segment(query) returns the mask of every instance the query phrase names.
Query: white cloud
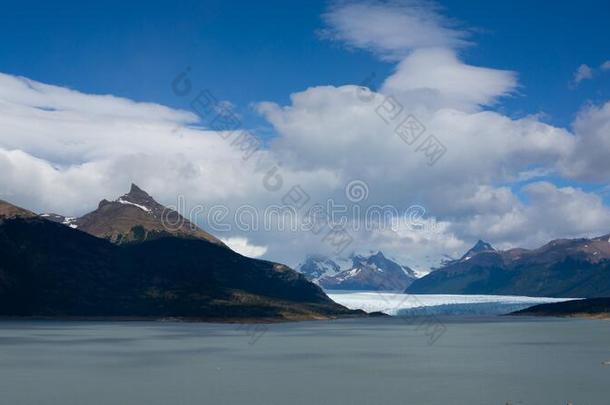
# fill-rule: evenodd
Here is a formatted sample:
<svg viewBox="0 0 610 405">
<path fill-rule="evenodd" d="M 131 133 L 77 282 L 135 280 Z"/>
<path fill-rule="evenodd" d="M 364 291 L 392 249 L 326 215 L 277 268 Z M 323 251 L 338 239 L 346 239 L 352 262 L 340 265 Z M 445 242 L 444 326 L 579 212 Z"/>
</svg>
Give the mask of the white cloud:
<svg viewBox="0 0 610 405">
<path fill-rule="evenodd" d="M 192 123 L 198 120 L 193 113 L 175 110 L 155 103 L 140 103 L 124 98 L 108 95 L 99 95 L 93 96 L 66 88 L 37 82 L 24 77 L 12 76 L 0 73 L 0 79 L 2 83 L 1 94 L 3 101 L 18 106 L 35 108 L 41 110 L 41 114 L 48 110 L 60 112 L 64 111 L 68 113 L 76 111 L 103 119 L 107 118 L 132 120 L 145 119 L 152 119 L 156 122 L 175 122 Z"/>
<path fill-rule="evenodd" d="M 478 214 L 458 220 L 452 224 L 452 231 L 464 236 L 468 235 L 473 238 L 483 234 L 488 239 L 504 247 L 520 246 L 531 248 L 539 246 L 555 238 L 562 237 L 591 237 L 606 234 L 610 231 L 610 208 L 606 206 L 598 195 L 573 187 L 558 187 L 549 182 L 535 182 L 525 186 L 522 190 L 528 198 L 528 203 L 516 202 L 504 212 Z"/>
<path fill-rule="evenodd" d="M 593 78 L 593 70 L 589 66 L 585 64 L 581 64 L 578 68 L 574 74 L 573 79 L 573 86 L 577 86 L 581 81 L 591 79 Z"/>
<path fill-rule="evenodd" d="M 610 102 L 606 102 L 604 105 L 600 106 L 589 105 L 580 111 L 573 125 L 575 136 L 575 147 L 573 151 L 565 160 L 563 164 L 563 172 L 568 176 L 584 180 L 607 182 L 610 177 L 610 161 L 608 151 L 610 151 Z"/>
<path fill-rule="evenodd" d="M 241 152 L 213 131 L 193 127 L 198 123 L 195 114 L 148 103 L 139 103 L 119 97 L 92 95 L 0 73 L 0 197 L 38 212 L 51 211 L 76 216 L 95 208 L 98 200 L 122 195 L 133 180 L 165 205 L 176 205 L 178 195 L 184 195 L 186 213 L 195 204 L 224 204 L 233 214 L 239 205 L 248 204 L 261 210 L 271 204 L 278 204 L 290 187 L 298 185 L 308 193 L 309 203 L 325 203 L 329 197 L 353 207 L 344 194 L 344 186 L 355 178 L 367 182 L 370 193 L 359 207 L 390 204 L 402 212 L 415 203 L 424 206 L 429 220 L 435 224 L 434 232 L 420 232 L 406 227 L 354 232 L 350 250 L 365 251 L 379 249 L 420 270 L 437 263 L 444 253 L 459 256 L 471 242 L 483 237 L 502 247 L 523 245 L 531 248 L 552 238 L 596 234 L 610 227 L 608 208 L 597 195 L 572 187 L 557 187 L 547 182 L 532 183 L 518 191 L 522 182 L 553 175 L 606 182 L 610 175 L 606 151 L 610 150 L 610 104 L 585 108 L 577 117 L 572 132 L 543 123 L 538 115 L 517 119 L 484 109 L 517 89 L 516 73 L 468 65 L 459 58 L 456 49 L 466 45 L 466 36 L 426 2 L 336 3 L 325 17 L 331 37 L 397 61 L 396 71 L 386 79 L 380 91 L 363 98 L 360 86 L 317 86 L 293 93 L 287 106 L 265 101 L 257 108 L 278 133 L 270 146 L 245 163 Z M 246 255 L 296 264 L 307 253 L 331 253 L 331 247 L 323 240 L 324 234 L 257 230 L 240 232 L 212 230 L 232 247 Z M 402 104 L 401 118 L 412 113 L 425 127 L 425 137 L 433 133 L 448 150 L 434 166 L 429 166 L 424 154 L 402 140 L 394 130 L 400 120 L 383 121 L 378 108 L 389 94 Z M 256 165 L 260 155 L 278 164 L 284 186 L 278 191 L 270 191 L 262 185 L 263 172 Z M 363 218 L 350 210 L 349 224 L 358 224 Z M 200 224 L 207 226 L 205 218 L 197 218 Z"/>
<path fill-rule="evenodd" d="M 437 107 L 448 107 L 464 110 L 471 110 L 494 103 L 500 97 L 510 94 L 516 88 L 516 75 L 512 72 L 473 66 L 465 64 L 459 60 L 453 50 L 438 48 L 428 48 L 415 51 L 398 65 L 395 73 L 386 80 L 383 86 L 382 92 L 399 98 L 407 103 L 411 100 Z"/>
<path fill-rule="evenodd" d="M 343 2 L 337 2 L 322 16 L 328 27 L 323 33 L 326 37 L 343 42 L 350 46 L 370 50 L 392 60 L 400 60 L 414 49 L 432 47 L 458 48 L 469 44 L 467 40 L 468 33 L 455 28 L 455 23 L 442 15 L 438 6 L 431 2 L 415 0 L 408 1 L 389 1 L 384 3 L 369 1 L 347 3 Z"/>
<path fill-rule="evenodd" d="M 376 109 L 383 99 L 383 94 L 374 94 L 376 102 L 367 103 L 358 99 L 356 86 L 326 87 L 313 88 L 292 95 L 292 104 L 283 107 L 272 103 L 264 103 L 259 109 L 280 135 L 272 149 L 284 158 L 286 167 L 296 170 L 308 170 L 322 168 L 336 172 L 340 179 L 339 184 L 346 184 L 350 179 L 358 178 L 368 182 L 371 190 L 370 203 L 392 203 L 396 204 L 415 203 L 417 195 L 427 199 L 436 212 L 450 212 L 458 208 L 437 202 L 451 196 L 476 193 L 479 186 L 492 182 L 510 180 L 516 175 L 535 166 L 553 165 L 555 161 L 568 155 L 572 149 L 573 138 L 567 131 L 544 124 L 533 118 L 514 120 L 493 112 L 466 112 L 445 108 L 434 111 L 423 109 L 416 116 L 426 126 L 426 134 L 433 134 L 445 144 L 448 152 L 431 168 L 422 153 L 416 152 L 416 148 L 407 144 L 394 132 L 395 124 L 388 124 L 377 114 Z"/>
<path fill-rule="evenodd" d="M 265 246 L 259 246 L 251 244 L 250 243 L 247 238 L 239 237 L 230 237 L 228 238 L 222 238 L 222 241 L 233 250 L 239 253 L 244 256 L 253 258 L 257 258 L 263 256 L 267 252 L 268 248 Z"/>
<path fill-rule="evenodd" d="M 191 190 L 191 198 L 203 203 L 246 195 L 249 188 L 255 188 L 253 177 L 243 173 L 241 156 L 230 144 L 211 131 L 193 129 L 185 126 L 196 121 L 195 114 L 148 103 L 139 103 L 111 96 L 90 95 L 7 75 L 0 75 L 0 165 L 3 170 L 1 193 L 9 196 L 16 202 L 36 211 L 57 211 L 68 214 L 76 214 L 95 207 L 98 200 L 122 194 L 132 181 L 140 184 L 163 201 L 174 202 L 176 194 Z"/>
<path fill-rule="evenodd" d="M 610 70 L 610 60 L 608 60 L 601 64 L 600 69 L 606 71 Z"/>
</svg>

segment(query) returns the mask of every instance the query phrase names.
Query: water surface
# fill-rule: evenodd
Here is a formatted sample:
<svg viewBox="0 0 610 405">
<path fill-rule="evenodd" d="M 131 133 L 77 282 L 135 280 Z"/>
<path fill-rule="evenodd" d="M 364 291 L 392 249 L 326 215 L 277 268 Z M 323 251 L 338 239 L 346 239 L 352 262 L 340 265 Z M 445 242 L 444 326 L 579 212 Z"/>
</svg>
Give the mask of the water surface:
<svg viewBox="0 0 610 405">
<path fill-rule="evenodd" d="M 115 404 L 443 404 L 493 405 L 518 404 L 610 404 L 610 368 L 601 364 L 610 358 L 610 322 L 590 320 L 503 318 L 489 319 L 439 318 L 433 321 L 391 319 L 345 320 L 329 322 L 307 322 L 239 327 L 235 325 L 138 322 L 111 323 L 36 321 L 0 322 L 0 404 L 35 404 L 80 405 Z M 440 326 L 443 332 L 435 341 L 430 339 L 430 326 Z"/>
</svg>

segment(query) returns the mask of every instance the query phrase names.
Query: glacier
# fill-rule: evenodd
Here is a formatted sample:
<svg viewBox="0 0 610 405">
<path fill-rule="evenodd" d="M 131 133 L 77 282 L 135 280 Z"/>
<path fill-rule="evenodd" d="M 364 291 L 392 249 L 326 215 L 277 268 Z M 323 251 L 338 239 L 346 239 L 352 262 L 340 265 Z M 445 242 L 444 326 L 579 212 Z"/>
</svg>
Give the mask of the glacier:
<svg viewBox="0 0 610 405">
<path fill-rule="evenodd" d="M 367 312 L 382 312 L 389 315 L 396 316 L 441 315 L 500 315 L 527 308 L 531 306 L 545 303 L 562 302 L 580 298 L 563 298 L 489 295 L 456 295 L 408 294 L 400 292 L 352 291 L 326 290 L 327 295 L 336 302 L 351 309 L 361 309 Z"/>
</svg>

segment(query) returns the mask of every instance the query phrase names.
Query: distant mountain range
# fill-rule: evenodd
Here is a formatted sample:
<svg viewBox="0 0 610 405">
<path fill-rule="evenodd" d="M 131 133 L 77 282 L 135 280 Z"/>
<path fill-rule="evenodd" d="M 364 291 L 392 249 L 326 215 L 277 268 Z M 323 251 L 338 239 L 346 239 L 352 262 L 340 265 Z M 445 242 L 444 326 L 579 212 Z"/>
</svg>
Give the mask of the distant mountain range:
<svg viewBox="0 0 610 405">
<path fill-rule="evenodd" d="M 343 267 L 332 259 L 324 256 L 308 256 L 304 262 L 297 267 L 297 271 L 301 272 L 310 280 L 327 289 L 346 290 L 404 291 L 416 278 L 416 273 L 408 267 L 401 265 L 385 256 L 381 251 L 369 256 L 354 255 L 346 262 L 342 261 Z"/>
<path fill-rule="evenodd" d="M 329 299 L 320 287 L 338 290 L 404 291 L 419 294 L 481 294 L 587 298 L 610 296 L 610 235 L 589 239 L 563 239 L 555 240 L 537 249 L 512 249 L 498 252 L 490 243 L 479 241 L 460 258 L 445 260 L 440 268 L 419 279 L 414 270 L 387 257 L 381 252 L 368 255 L 353 255 L 347 259 L 310 256 L 297 268 L 300 274 L 281 264 L 247 258 L 236 253 L 215 237 L 159 203 L 136 185 L 132 185 L 130 192 L 113 201 L 103 200 L 94 211 L 78 218 L 49 213 L 40 215 L 0 200 L 0 316 L 103 317 L 175 317 L 217 320 L 276 319 L 323 319 L 341 316 L 365 315 L 362 311 L 351 311 Z"/>
<path fill-rule="evenodd" d="M 351 311 L 329 299 L 320 288 L 295 271 L 281 264 L 244 257 L 234 252 L 217 239 L 183 218 L 176 212 L 165 208 L 134 184 L 129 193 L 112 202 L 103 200 L 96 210 L 79 218 L 69 218 L 56 214 L 37 214 L 0 200 L 0 316 L 61 317 L 176 317 L 217 321 L 264 319 L 325 319 L 340 316 L 364 315 L 363 311 Z M 174 225 L 166 227 L 163 220 Z"/>
<path fill-rule="evenodd" d="M 559 239 L 533 250 L 517 248 L 504 251 L 496 251 L 490 244 L 480 241 L 460 259 L 447 262 L 445 266 L 417 280 L 406 289 L 407 293 L 422 294 L 483 294 L 561 297 L 576 297 L 581 298 L 610 296 L 610 234 L 601 237 L 590 239 Z"/>
</svg>

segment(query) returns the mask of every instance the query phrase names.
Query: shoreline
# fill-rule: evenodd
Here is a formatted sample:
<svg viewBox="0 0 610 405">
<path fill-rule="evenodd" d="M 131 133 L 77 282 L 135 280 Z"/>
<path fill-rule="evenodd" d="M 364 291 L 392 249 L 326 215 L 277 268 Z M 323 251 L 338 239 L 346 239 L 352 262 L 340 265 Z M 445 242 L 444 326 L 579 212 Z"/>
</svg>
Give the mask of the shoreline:
<svg viewBox="0 0 610 405">
<path fill-rule="evenodd" d="M 337 316 L 321 317 L 305 317 L 283 318 L 232 318 L 228 319 L 216 318 L 176 317 L 152 317 L 130 316 L 0 316 L 0 322 L 9 321 L 44 321 L 81 322 L 134 322 L 183 323 L 233 324 L 271 324 L 295 322 L 320 321 L 328 321 L 346 319 L 361 319 L 391 317 L 385 314 L 365 313 L 363 310 L 363 314 L 354 314 Z"/>
</svg>

